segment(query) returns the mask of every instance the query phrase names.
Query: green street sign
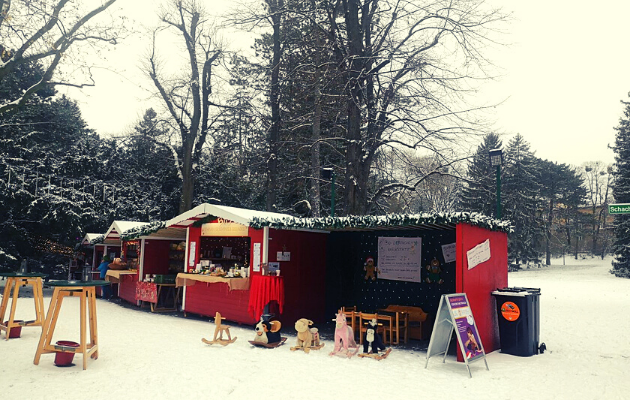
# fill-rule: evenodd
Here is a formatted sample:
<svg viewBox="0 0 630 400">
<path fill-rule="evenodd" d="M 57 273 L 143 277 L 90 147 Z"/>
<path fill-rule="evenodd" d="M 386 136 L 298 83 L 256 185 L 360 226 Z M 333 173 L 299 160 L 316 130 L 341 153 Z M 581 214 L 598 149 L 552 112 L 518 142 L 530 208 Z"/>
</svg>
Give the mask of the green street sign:
<svg viewBox="0 0 630 400">
<path fill-rule="evenodd" d="M 621 204 L 610 204 L 608 207 L 608 213 L 611 214 L 630 214 L 630 203 L 623 203 Z"/>
</svg>

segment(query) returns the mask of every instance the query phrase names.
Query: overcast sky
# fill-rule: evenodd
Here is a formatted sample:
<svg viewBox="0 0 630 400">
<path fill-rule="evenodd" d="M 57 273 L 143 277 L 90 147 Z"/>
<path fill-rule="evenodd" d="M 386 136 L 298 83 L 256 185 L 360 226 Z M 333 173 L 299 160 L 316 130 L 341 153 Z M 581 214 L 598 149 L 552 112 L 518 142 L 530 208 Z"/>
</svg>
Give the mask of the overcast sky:
<svg viewBox="0 0 630 400">
<path fill-rule="evenodd" d="M 503 7 L 505 11 L 513 12 L 513 19 L 503 41 L 511 45 L 491 53 L 490 57 L 501 70 L 502 78 L 487 84 L 479 95 L 487 103 L 505 102 L 494 110 L 497 130 L 504 133 L 504 145 L 515 133 L 521 133 L 539 157 L 563 163 L 579 165 L 587 161 L 614 162 L 614 153 L 608 147 L 614 140 L 615 130 L 624 109 L 619 100 L 627 100 L 630 89 L 630 54 L 628 50 L 627 17 L 630 13 L 630 0 L 603 0 L 596 3 L 577 0 L 538 0 L 518 1 L 488 0 Z M 116 50 L 108 54 L 108 61 L 119 73 L 102 70 L 96 74 L 96 87 L 84 89 L 81 94 L 73 91 L 69 94 L 79 101 L 84 119 L 101 135 L 116 134 L 134 125 L 150 105 L 150 81 L 139 72 L 140 56 L 146 52 L 149 42 L 133 37 L 119 45 Z M 118 0 L 119 6 L 129 18 L 136 21 L 136 27 L 145 24 L 152 27 L 156 22 L 154 0 Z M 231 2 L 207 0 L 208 9 L 218 12 Z"/>
</svg>

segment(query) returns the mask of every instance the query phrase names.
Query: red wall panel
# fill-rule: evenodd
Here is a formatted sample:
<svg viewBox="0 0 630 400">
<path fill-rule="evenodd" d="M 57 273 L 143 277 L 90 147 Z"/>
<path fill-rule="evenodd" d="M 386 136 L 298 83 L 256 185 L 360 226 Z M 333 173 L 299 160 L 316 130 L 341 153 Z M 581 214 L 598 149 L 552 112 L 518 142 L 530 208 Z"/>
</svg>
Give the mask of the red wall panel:
<svg viewBox="0 0 630 400">
<path fill-rule="evenodd" d="M 284 277 L 285 289 L 285 297 L 283 313 L 280 319 L 285 326 L 292 326 L 299 318 L 307 318 L 317 322 L 323 322 L 325 318 L 325 289 L 326 259 L 326 241 L 329 234 L 298 231 L 270 229 L 270 237 L 268 258 L 269 262 L 277 262 L 277 252 L 282 251 L 290 252 L 290 261 L 279 261 L 281 273 Z"/>
<path fill-rule="evenodd" d="M 248 314 L 249 295 L 251 291 L 229 290 L 229 286 L 225 283 L 209 283 L 197 282 L 196 284 L 186 287 L 185 311 L 188 312 L 206 316 L 214 317 L 216 312 L 220 312 L 222 316 L 231 321 L 247 324 L 254 324 L 257 320 Z"/>
<path fill-rule="evenodd" d="M 491 292 L 498 288 L 507 287 L 507 233 L 492 231 L 466 224 L 458 224 L 456 233 L 457 237 L 456 251 L 457 265 L 456 292 L 461 293 L 466 293 L 486 352 L 490 353 L 500 347 L 495 305 Z M 467 252 L 489 238 L 491 258 L 488 260 L 468 270 Z"/>
<path fill-rule="evenodd" d="M 143 273 L 146 274 L 169 274 L 169 255 L 171 240 L 149 240 L 145 240 L 144 250 Z M 178 243 L 177 241 L 172 243 Z"/>
</svg>

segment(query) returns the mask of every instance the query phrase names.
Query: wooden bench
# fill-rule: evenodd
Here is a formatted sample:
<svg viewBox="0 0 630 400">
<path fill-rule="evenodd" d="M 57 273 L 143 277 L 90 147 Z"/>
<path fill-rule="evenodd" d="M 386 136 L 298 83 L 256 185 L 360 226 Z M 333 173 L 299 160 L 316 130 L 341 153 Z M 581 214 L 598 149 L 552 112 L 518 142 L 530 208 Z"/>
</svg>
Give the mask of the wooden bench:
<svg viewBox="0 0 630 400">
<path fill-rule="evenodd" d="M 419 307 L 413 306 L 390 305 L 383 311 L 396 312 L 405 312 L 408 316 L 408 332 L 409 338 L 419 340 L 428 339 L 431 333 L 430 316 Z"/>
</svg>

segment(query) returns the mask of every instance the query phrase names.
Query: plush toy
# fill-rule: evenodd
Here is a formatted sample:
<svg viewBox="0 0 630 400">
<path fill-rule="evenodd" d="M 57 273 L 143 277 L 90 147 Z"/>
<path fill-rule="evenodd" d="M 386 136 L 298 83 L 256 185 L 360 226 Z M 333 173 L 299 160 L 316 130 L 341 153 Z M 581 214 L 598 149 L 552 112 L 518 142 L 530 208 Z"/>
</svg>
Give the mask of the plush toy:
<svg viewBox="0 0 630 400">
<path fill-rule="evenodd" d="M 306 353 L 308 353 L 312 344 L 313 336 L 309 327 L 314 323 L 312 321 L 304 318 L 302 318 L 295 322 L 295 328 L 297 332 L 297 345 L 295 349 L 300 348 Z"/>
<path fill-rule="evenodd" d="M 434 258 L 426 268 L 428 272 L 428 277 L 424 280 L 428 283 L 432 283 L 437 282 L 435 283 L 441 284 L 444 282 L 440 275 L 441 271 L 440 263 L 438 259 Z"/>
<path fill-rule="evenodd" d="M 281 342 L 282 338 L 280 333 L 281 325 L 280 321 L 275 320 L 271 321 L 263 315 L 260 320 L 255 326 L 256 336 L 253 341 L 256 342 L 266 344 L 272 344 Z"/>
<path fill-rule="evenodd" d="M 370 279 L 375 280 L 376 280 L 376 273 L 380 272 L 374 263 L 374 259 L 372 257 L 368 257 L 365 262 L 364 265 L 364 271 L 366 271 L 365 279 L 366 281 Z"/>
<path fill-rule="evenodd" d="M 343 353 L 349 357 L 353 356 L 358 351 L 358 347 L 354 339 L 354 333 L 351 327 L 347 325 L 346 315 L 340 310 L 336 315 L 335 341 L 335 345 L 333 350 L 330 354 L 331 356 L 341 352 L 343 347 Z M 355 352 L 349 352 L 349 348 L 353 348 Z"/>
<path fill-rule="evenodd" d="M 372 319 L 368 324 L 366 332 L 364 337 L 363 348 L 363 353 L 368 353 L 371 346 L 371 353 L 377 353 L 381 350 L 385 350 L 386 348 L 380 336 L 377 332 L 377 319 Z"/>
</svg>

